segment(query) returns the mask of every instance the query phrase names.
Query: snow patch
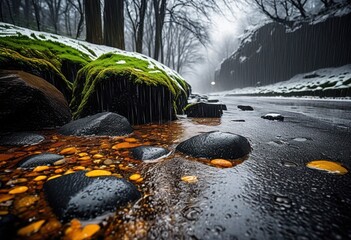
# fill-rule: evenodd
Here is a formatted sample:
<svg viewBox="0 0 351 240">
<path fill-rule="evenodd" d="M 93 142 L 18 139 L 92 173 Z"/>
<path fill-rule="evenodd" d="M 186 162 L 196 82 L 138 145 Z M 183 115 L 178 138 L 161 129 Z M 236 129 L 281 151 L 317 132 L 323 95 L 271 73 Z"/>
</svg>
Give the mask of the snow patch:
<svg viewBox="0 0 351 240">
<path fill-rule="evenodd" d="M 247 57 L 245 56 L 240 56 L 239 59 L 240 63 L 242 63 L 246 61 L 247 59 Z"/>
<path fill-rule="evenodd" d="M 121 61 L 117 61 L 116 64 L 126 64 L 126 61 L 124 60 L 119 60 Z"/>
</svg>

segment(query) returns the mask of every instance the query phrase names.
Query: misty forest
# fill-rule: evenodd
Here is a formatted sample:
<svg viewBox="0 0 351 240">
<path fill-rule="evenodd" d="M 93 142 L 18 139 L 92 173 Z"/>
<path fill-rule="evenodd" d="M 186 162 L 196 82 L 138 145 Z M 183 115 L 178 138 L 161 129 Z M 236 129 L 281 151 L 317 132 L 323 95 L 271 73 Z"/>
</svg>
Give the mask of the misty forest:
<svg viewBox="0 0 351 240">
<path fill-rule="evenodd" d="M 0 0 L 0 239 L 64 239 L 68 240 L 99 239 L 351 239 L 351 233 L 351 115 L 351 0 L 41 0 Z"/>
</svg>

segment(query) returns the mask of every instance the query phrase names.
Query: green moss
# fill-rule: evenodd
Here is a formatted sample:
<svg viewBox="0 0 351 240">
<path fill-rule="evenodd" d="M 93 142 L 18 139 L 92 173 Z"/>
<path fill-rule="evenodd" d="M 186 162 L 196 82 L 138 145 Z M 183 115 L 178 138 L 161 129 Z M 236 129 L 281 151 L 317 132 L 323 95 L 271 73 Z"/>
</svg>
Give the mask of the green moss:
<svg viewBox="0 0 351 240">
<path fill-rule="evenodd" d="M 38 35 L 40 38 L 45 40 L 47 38 L 43 35 L 42 34 Z"/>
<path fill-rule="evenodd" d="M 88 64 L 78 72 L 77 80 L 74 85 L 74 98 L 72 101 L 71 106 L 75 117 L 80 116 L 91 95 L 95 90 L 98 83 L 104 80 L 115 79 L 125 79 L 134 83 L 135 84 L 142 84 L 150 86 L 165 86 L 172 94 L 174 98 L 174 106 L 176 106 L 175 101 L 182 95 L 187 95 L 188 85 L 185 81 L 178 77 L 170 78 L 164 70 L 154 66 L 154 68 L 149 68 L 150 64 L 148 60 L 145 60 L 120 54 L 107 53 L 94 61 Z"/>
</svg>

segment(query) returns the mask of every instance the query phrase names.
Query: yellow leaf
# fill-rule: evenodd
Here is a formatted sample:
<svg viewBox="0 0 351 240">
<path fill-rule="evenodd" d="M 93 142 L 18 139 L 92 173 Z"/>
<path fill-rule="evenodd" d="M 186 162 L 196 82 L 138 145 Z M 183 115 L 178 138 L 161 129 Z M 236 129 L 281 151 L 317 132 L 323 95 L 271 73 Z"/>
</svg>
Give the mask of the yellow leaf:
<svg viewBox="0 0 351 240">
<path fill-rule="evenodd" d="M 339 163 L 325 160 L 316 160 L 308 163 L 307 166 L 308 167 L 312 169 L 315 169 L 329 172 L 330 173 L 338 174 L 342 175 L 347 173 L 349 171 Z"/>
</svg>

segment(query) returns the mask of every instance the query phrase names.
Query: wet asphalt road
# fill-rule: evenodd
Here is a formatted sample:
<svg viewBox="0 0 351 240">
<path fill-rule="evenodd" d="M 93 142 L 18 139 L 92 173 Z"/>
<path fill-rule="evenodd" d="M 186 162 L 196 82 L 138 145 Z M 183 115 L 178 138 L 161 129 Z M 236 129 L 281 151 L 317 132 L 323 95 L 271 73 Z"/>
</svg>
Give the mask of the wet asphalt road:
<svg viewBox="0 0 351 240">
<path fill-rule="evenodd" d="M 351 102 L 294 99 L 240 97 L 224 97 L 220 100 L 228 106 L 218 126 L 196 126 L 189 123 L 189 131 L 197 132 L 211 130 L 217 130 L 239 134 L 248 138 L 253 149 L 248 159 L 241 164 L 231 169 L 221 169 L 210 167 L 199 162 L 180 159 L 164 162 L 147 170 L 155 185 L 155 203 L 159 208 L 159 213 L 149 234 L 149 238 L 184 239 L 351 239 L 351 174 L 337 175 L 307 168 L 306 163 L 313 160 L 324 159 L 339 162 L 351 170 Z M 193 185 L 180 183 L 174 180 L 185 174 L 198 176 L 199 182 Z M 270 112 L 281 113 L 285 118 L 284 122 L 265 120 L 260 117 Z M 241 111 L 236 105 L 251 105 L 255 111 Z"/>
</svg>

